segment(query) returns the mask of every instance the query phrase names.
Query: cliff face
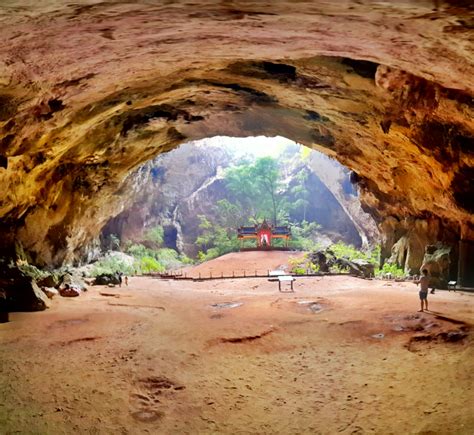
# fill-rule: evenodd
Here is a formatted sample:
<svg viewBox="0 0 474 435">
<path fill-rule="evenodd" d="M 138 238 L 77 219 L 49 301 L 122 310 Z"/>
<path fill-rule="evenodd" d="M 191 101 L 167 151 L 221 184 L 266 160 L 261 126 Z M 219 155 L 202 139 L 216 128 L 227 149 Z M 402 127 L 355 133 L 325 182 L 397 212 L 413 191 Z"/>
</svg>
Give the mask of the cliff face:
<svg viewBox="0 0 474 435">
<path fill-rule="evenodd" d="M 142 167 L 137 171 L 146 174 L 147 181 L 143 183 L 141 191 L 132 198 L 123 211 L 108 222 L 103 231 L 104 238 L 111 234 L 118 235 L 122 241 L 129 240 L 140 242 L 146 230 L 157 225 L 163 226 L 166 246 L 191 254 L 190 246 L 197 236 L 198 214 L 207 214 L 202 208 L 210 208 L 220 197 L 212 186 L 220 181 L 223 168 L 227 167 L 232 160 L 226 151 L 219 147 L 211 146 L 205 148 L 199 147 L 192 143 L 187 143 L 168 153 L 159 156 Z M 193 210 L 196 206 L 200 206 L 200 211 Z"/>
<path fill-rule="evenodd" d="M 469 1 L 376 2 L 364 1 L 329 2 L 251 1 L 216 2 L 209 0 L 164 2 L 130 1 L 31 2 L 4 0 L 0 12 L 0 92 L 0 230 L 4 251 L 19 241 L 37 264 L 56 264 L 77 259 L 111 216 L 118 214 L 141 185 L 140 174 L 129 175 L 142 163 L 186 141 L 217 135 L 282 135 L 333 156 L 354 171 L 365 208 L 373 213 L 385 233 L 385 256 L 400 237 L 423 233 L 427 241 L 474 239 L 474 120 L 473 111 L 474 67 L 472 35 L 473 11 Z"/>
</svg>

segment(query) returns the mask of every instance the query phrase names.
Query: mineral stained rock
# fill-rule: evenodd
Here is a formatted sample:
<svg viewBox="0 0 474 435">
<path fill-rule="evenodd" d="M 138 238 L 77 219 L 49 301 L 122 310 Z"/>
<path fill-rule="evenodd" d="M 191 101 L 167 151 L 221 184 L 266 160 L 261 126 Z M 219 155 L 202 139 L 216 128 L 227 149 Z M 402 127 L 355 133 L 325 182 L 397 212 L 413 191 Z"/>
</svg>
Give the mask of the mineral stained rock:
<svg viewBox="0 0 474 435">
<path fill-rule="evenodd" d="M 472 30 L 473 14 L 471 2 L 455 1 L 377 2 L 367 1 L 247 1 L 217 2 L 209 0 L 163 2 L 137 1 L 73 1 L 29 2 L 21 0 L 3 0 L 0 6 L 0 111 L 0 235 L 4 253 L 19 241 L 35 264 L 56 265 L 77 260 L 89 252 L 91 242 L 111 216 L 117 215 L 141 188 L 140 174 L 132 171 L 146 161 L 186 141 L 217 135 L 282 135 L 333 156 L 354 171 L 365 209 L 375 216 L 384 234 L 383 254 L 388 257 L 393 244 L 406 235 L 406 245 L 418 255 L 413 227 L 423 221 L 435 231 L 425 233 L 427 243 L 474 238 L 474 115 L 473 111 L 474 69 Z"/>
</svg>

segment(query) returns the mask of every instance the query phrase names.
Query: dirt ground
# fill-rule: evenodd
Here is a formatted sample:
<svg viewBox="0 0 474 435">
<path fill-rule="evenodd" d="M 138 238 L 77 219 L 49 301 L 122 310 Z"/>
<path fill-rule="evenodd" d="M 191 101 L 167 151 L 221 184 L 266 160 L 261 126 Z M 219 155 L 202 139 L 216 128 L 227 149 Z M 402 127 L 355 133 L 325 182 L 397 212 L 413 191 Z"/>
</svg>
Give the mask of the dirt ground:
<svg viewBox="0 0 474 435">
<path fill-rule="evenodd" d="M 353 434 L 377 433 L 470 434 L 474 432 L 473 386 L 474 368 L 473 341 L 469 331 L 472 324 L 474 295 L 456 292 L 438 291 L 429 297 L 431 312 L 417 313 L 419 304 L 416 286 L 412 283 L 397 283 L 336 276 L 332 277 L 297 279 L 294 292 L 278 292 L 277 283 L 261 278 L 191 282 L 135 277 L 126 288 L 92 287 L 78 298 L 57 298 L 46 312 L 12 314 L 10 323 L 0 325 L 0 433 L 47 434 Z"/>
<path fill-rule="evenodd" d="M 303 253 L 292 251 L 249 251 L 245 252 L 236 252 L 227 254 L 196 266 L 182 270 L 189 276 L 198 278 L 200 274 L 204 278 L 211 277 L 218 277 L 222 274 L 225 276 L 232 276 L 233 272 L 237 276 L 242 276 L 245 270 L 247 275 L 264 275 L 273 270 L 289 270 L 288 263 L 289 259 L 301 257 Z"/>
</svg>

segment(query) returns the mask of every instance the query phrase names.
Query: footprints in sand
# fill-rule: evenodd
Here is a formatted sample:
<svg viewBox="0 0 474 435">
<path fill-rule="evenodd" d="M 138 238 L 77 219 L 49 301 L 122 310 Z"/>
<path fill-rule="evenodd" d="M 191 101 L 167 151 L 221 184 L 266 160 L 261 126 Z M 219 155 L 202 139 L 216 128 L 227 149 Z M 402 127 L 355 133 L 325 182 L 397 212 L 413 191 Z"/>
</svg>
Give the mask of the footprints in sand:
<svg viewBox="0 0 474 435">
<path fill-rule="evenodd" d="M 159 376 L 151 376 L 142 378 L 135 382 L 135 391 L 130 395 L 131 414 L 134 419 L 138 421 L 147 423 L 156 421 L 164 417 L 165 413 L 164 410 L 180 391 L 185 389 L 185 386 L 177 383 L 165 377 Z"/>
<path fill-rule="evenodd" d="M 330 304 L 328 300 L 324 298 L 318 297 L 314 299 L 310 300 L 306 300 L 295 297 L 295 298 L 291 300 L 280 298 L 277 299 L 271 303 L 271 306 L 280 309 L 295 311 L 302 314 L 317 314 L 323 311 L 328 309 Z"/>
</svg>

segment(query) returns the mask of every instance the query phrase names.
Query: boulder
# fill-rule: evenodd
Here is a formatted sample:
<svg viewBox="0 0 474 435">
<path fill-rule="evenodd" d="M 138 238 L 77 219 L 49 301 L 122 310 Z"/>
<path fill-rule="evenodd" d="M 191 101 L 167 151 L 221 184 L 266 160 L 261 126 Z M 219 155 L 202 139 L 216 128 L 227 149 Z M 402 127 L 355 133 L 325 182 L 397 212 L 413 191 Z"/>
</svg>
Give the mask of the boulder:
<svg viewBox="0 0 474 435">
<path fill-rule="evenodd" d="M 60 288 L 59 290 L 59 294 L 63 297 L 76 297 L 80 295 L 81 291 L 79 288 L 75 287 L 71 287 L 67 284 L 65 284 L 65 286 Z"/>
<path fill-rule="evenodd" d="M 375 276 L 375 266 L 374 264 L 362 259 L 354 259 L 356 260 L 352 260 L 352 264 L 357 267 L 362 276 L 366 278 L 370 278 Z"/>
<path fill-rule="evenodd" d="M 320 251 L 316 251 L 309 254 L 309 258 L 312 264 L 320 266 L 319 267 L 319 271 L 322 272 L 329 272 L 329 265 L 327 261 L 327 258 L 324 252 Z"/>
<path fill-rule="evenodd" d="M 446 289 L 448 284 L 449 279 L 450 263 L 451 247 L 438 242 L 438 243 L 426 246 L 425 253 L 420 271 L 427 268 L 430 278 L 430 286 L 437 288 L 441 288 Z"/>
<path fill-rule="evenodd" d="M 41 287 L 54 288 L 59 286 L 60 282 L 60 276 L 56 273 L 52 272 L 47 274 L 43 277 L 38 279 L 36 279 L 36 283 Z"/>
<path fill-rule="evenodd" d="M 39 311 L 44 310 L 50 306 L 50 303 L 45 293 L 41 290 L 33 279 L 27 276 L 21 276 L 17 278 L 0 279 L 0 287 L 7 296 L 7 311 Z"/>
<path fill-rule="evenodd" d="M 41 289 L 46 295 L 49 299 L 53 299 L 53 297 L 59 295 L 59 291 L 53 287 L 41 287 Z"/>
<path fill-rule="evenodd" d="M 121 281 L 120 276 L 117 272 L 113 274 L 102 274 L 97 276 L 94 281 L 94 285 L 107 285 L 112 284 L 117 285 L 121 284 Z"/>
<path fill-rule="evenodd" d="M 366 278 L 374 277 L 375 271 L 375 265 L 363 259 L 350 260 L 344 257 L 338 258 L 331 249 L 325 249 L 327 250 L 313 252 L 309 254 L 309 258 L 312 263 L 319 266 L 319 270 L 322 272 L 329 272 L 331 266 L 338 266 L 340 269 L 347 270 L 350 274 Z"/>
<path fill-rule="evenodd" d="M 69 273 L 67 273 L 61 278 L 61 283 L 59 287 L 60 290 L 63 289 L 69 288 L 78 289 L 80 294 L 81 291 L 87 291 L 87 288 L 85 283 L 82 277 L 78 275 Z"/>
<path fill-rule="evenodd" d="M 0 323 L 5 323 L 9 321 L 9 316 L 7 304 L 7 296 L 5 291 L 4 290 L 0 290 Z"/>
<path fill-rule="evenodd" d="M 12 263 L 0 262 L 0 292 L 2 301 L 0 303 L 0 311 L 8 312 L 15 311 L 39 311 L 48 308 L 50 303 L 47 297 L 37 285 L 33 276 L 39 276 L 43 273 L 33 266 L 25 265 L 17 266 Z"/>
</svg>

